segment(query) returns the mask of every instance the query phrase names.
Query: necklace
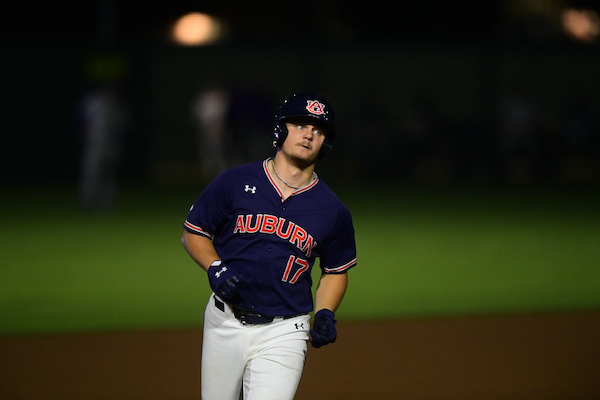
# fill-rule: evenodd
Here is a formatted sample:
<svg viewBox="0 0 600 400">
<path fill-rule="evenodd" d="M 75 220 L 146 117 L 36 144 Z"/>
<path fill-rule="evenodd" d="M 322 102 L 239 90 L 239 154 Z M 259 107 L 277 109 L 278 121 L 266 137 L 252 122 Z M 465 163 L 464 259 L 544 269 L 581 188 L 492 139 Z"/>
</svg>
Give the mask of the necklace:
<svg viewBox="0 0 600 400">
<path fill-rule="evenodd" d="M 316 178 L 316 174 L 313 170 L 313 176 L 310 182 L 306 185 L 302 187 L 300 187 L 294 186 L 288 183 L 279 175 L 275 166 L 274 160 L 272 160 L 272 163 L 274 171 L 277 177 L 287 186 L 295 190 L 299 190 L 311 184 Z"/>
</svg>

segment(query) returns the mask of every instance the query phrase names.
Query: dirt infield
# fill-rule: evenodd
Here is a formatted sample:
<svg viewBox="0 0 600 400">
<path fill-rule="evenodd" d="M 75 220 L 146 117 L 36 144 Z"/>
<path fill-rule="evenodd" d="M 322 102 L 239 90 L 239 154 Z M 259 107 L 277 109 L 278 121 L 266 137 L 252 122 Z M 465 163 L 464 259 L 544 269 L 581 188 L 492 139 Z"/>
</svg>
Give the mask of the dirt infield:
<svg viewBox="0 0 600 400">
<path fill-rule="evenodd" d="M 346 321 L 338 323 L 338 342 L 317 350 L 310 348 L 305 370 L 296 400 L 404 399 L 480 399 L 485 400 L 504 399 L 600 399 L 600 312 L 423 319 L 361 323 Z M 201 329 L 150 331 L 0 338 L 0 399 L 86 399 L 144 399 L 200 399 L 200 375 Z"/>
</svg>

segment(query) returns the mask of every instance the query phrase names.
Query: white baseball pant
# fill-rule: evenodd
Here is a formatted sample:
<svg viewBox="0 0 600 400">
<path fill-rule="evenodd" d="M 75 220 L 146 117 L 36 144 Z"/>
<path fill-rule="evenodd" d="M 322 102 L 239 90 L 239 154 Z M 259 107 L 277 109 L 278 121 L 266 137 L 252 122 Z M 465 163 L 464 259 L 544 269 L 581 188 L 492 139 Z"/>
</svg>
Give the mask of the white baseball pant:
<svg viewBox="0 0 600 400">
<path fill-rule="evenodd" d="M 201 371 L 201 392 L 203 400 L 276 400 L 293 400 L 300 381 L 305 362 L 310 325 L 310 316 L 306 314 L 286 319 L 279 318 L 270 323 L 257 325 L 244 324 L 235 318 L 232 308 L 225 303 L 224 311 L 216 307 L 214 299 L 216 295 L 212 294 L 205 311 L 203 337 Z"/>
</svg>

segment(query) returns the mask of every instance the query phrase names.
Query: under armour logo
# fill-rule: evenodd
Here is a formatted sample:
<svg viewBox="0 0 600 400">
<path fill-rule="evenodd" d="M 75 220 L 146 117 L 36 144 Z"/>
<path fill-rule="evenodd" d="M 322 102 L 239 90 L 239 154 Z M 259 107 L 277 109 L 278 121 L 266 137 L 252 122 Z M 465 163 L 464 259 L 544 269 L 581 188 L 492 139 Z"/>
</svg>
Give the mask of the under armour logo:
<svg viewBox="0 0 600 400">
<path fill-rule="evenodd" d="M 317 115 L 321 115 L 325 114 L 325 105 L 316 100 L 307 100 L 307 104 L 306 109 L 311 113 Z"/>
<path fill-rule="evenodd" d="M 252 194 L 255 194 L 257 189 L 256 186 L 249 187 L 251 186 L 249 185 L 245 185 L 245 192 L 252 192 Z"/>
<path fill-rule="evenodd" d="M 227 271 L 227 267 L 225 266 L 223 266 L 219 272 L 218 270 L 215 274 L 215 277 L 217 278 L 221 278 L 220 277 L 225 271 Z"/>
<path fill-rule="evenodd" d="M 297 330 L 300 329 L 304 329 L 304 324 L 302 323 L 295 323 L 296 328 Z"/>
</svg>

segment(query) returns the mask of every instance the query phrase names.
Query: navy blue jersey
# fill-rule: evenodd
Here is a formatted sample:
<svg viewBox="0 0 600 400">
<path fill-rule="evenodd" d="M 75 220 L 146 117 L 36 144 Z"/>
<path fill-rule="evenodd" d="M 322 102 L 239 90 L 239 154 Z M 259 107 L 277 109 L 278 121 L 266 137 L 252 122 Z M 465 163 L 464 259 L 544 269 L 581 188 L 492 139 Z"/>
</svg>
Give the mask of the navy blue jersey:
<svg viewBox="0 0 600 400">
<path fill-rule="evenodd" d="M 242 286 L 238 306 L 268 316 L 287 316 L 308 313 L 313 308 L 311 271 L 316 258 L 320 257 L 320 265 L 324 273 L 344 273 L 356 265 L 356 248 L 352 220 L 349 210 L 337 197 L 326 184 L 317 177 L 310 185 L 295 192 L 283 202 L 283 196 L 267 168 L 267 159 L 236 167 L 222 172 L 204 189 L 189 212 L 183 227 L 189 232 L 211 238 L 217 252 L 225 264 L 236 269 L 249 284 Z"/>
</svg>

